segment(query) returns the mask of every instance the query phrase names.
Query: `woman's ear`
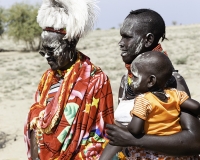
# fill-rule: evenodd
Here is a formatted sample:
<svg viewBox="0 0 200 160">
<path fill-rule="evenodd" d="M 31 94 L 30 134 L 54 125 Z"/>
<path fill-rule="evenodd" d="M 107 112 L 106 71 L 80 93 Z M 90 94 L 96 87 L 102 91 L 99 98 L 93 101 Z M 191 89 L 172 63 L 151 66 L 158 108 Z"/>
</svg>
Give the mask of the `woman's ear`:
<svg viewBox="0 0 200 160">
<path fill-rule="evenodd" d="M 157 80 L 155 75 L 150 75 L 148 78 L 148 82 L 147 87 L 150 88 L 151 88 L 155 85 Z"/>
<path fill-rule="evenodd" d="M 148 48 L 153 44 L 154 40 L 154 35 L 152 33 L 148 33 L 147 35 L 146 33 L 145 42 L 145 47 Z"/>
</svg>

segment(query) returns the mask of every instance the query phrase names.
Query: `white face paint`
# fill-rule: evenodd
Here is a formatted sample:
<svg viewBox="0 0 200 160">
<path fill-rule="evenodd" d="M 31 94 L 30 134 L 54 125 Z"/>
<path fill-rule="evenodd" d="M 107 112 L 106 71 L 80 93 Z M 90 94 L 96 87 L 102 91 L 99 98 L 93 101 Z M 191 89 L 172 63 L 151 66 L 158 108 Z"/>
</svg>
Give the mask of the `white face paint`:
<svg viewBox="0 0 200 160">
<path fill-rule="evenodd" d="M 60 45 L 62 44 L 57 40 L 54 40 L 50 38 L 51 39 L 46 39 L 48 40 L 44 42 L 45 45 L 48 44 L 48 47 L 52 48 L 56 48 Z M 51 33 L 52 32 L 44 31 L 43 31 L 41 35 L 41 38 L 44 39 L 46 38 L 44 37 L 50 37 Z"/>
<path fill-rule="evenodd" d="M 71 64 L 70 65 L 70 60 L 68 55 L 69 53 L 70 52 L 66 48 L 66 44 L 64 43 L 62 43 L 62 35 L 57 34 L 53 32 L 47 32 L 43 31 L 41 36 L 42 37 L 42 49 L 41 49 L 44 54 L 42 54 L 47 60 L 47 61 L 50 66 L 52 70 L 56 70 L 60 69 L 61 70 L 65 70 L 69 68 Z"/>
<path fill-rule="evenodd" d="M 51 48 L 55 48 L 55 49 L 61 45 L 61 43 L 60 42 L 56 40 L 57 41 L 50 42 L 48 46 Z"/>
<path fill-rule="evenodd" d="M 41 33 L 41 37 L 44 38 L 46 36 L 48 36 L 49 32 L 45 31 L 44 31 Z"/>
<path fill-rule="evenodd" d="M 142 37 L 138 37 L 136 48 L 135 53 L 137 54 L 141 51 L 143 42 L 143 39 L 140 38 Z M 139 43 L 139 41 L 140 41 L 140 42 Z"/>
<path fill-rule="evenodd" d="M 142 75 L 140 75 L 137 68 L 134 63 L 131 65 L 131 71 L 134 76 L 133 75 L 131 86 L 135 89 L 139 88 L 141 84 L 142 79 Z"/>
</svg>

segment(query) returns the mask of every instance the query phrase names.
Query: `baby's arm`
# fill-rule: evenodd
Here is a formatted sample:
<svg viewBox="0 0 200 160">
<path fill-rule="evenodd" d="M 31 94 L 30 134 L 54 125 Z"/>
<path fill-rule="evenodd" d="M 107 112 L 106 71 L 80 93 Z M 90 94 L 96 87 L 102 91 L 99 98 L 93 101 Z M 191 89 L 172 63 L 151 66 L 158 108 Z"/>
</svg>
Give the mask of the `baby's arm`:
<svg viewBox="0 0 200 160">
<path fill-rule="evenodd" d="M 132 117 L 132 119 L 130 123 L 129 123 L 127 127 L 129 132 L 135 136 L 139 136 L 139 135 L 143 134 L 144 130 L 144 126 L 145 122 L 146 119 L 148 114 L 146 114 L 151 112 L 152 108 L 148 100 L 141 95 L 142 96 L 138 96 L 135 98 L 134 105 L 133 109 L 130 112 L 130 113 Z"/>
<path fill-rule="evenodd" d="M 180 105 L 181 109 L 185 110 L 192 113 L 193 114 L 197 116 L 200 115 L 200 103 L 193 99 L 188 99 L 185 101 Z"/>
<path fill-rule="evenodd" d="M 134 115 L 132 115 L 132 119 L 130 123 L 129 123 L 127 127 L 129 132 L 135 136 L 138 135 L 142 134 L 144 130 L 144 122 L 146 121 Z"/>
</svg>

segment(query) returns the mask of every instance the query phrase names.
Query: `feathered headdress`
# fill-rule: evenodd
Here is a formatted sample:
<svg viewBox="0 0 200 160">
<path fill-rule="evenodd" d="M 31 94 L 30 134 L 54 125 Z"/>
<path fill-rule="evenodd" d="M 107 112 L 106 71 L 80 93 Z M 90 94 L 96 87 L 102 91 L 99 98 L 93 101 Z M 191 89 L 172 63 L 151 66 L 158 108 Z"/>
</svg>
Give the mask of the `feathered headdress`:
<svg viewBox="0 0 200 160">
<path fill-rule="evenodd" d="M 60 33 L 65 34 L 65 35 L 64 39 L 68 39 L 70 40 L 78 36 L 80 38 L 87 34 L 91 29 L 92 31 L 98 12 L 99 8 L 96 4 L 98 0 L 43 0 L 42 6 L 40 8 L 38 12 L 37 21 L 41 27 L 45 30 L 51 31 L 55 31 Z"/>
</svg>

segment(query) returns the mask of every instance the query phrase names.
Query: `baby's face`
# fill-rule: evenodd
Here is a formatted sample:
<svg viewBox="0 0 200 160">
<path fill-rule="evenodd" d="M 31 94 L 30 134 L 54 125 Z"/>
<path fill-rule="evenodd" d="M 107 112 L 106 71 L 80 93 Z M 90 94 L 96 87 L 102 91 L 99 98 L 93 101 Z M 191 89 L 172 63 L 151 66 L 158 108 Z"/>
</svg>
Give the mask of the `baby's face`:
<svg viewBox="0 0 200 160">
<path fill-rule="evenodd" d="M 131 70 L 133 77 L 132 75 L 131 81 L 132 79 L 130 86 L 134 93 L 136 94 L 140 94 L 144 93 L 148 91 L 147 84 L 147 74 L 146 76 L 145 71 L 143 67 L 138 65 L 139 64 L 135 64 L 134 61 L 131 65 Z"/>
</svg>

